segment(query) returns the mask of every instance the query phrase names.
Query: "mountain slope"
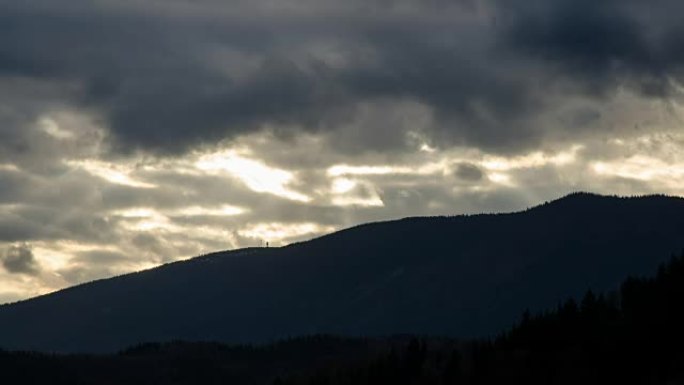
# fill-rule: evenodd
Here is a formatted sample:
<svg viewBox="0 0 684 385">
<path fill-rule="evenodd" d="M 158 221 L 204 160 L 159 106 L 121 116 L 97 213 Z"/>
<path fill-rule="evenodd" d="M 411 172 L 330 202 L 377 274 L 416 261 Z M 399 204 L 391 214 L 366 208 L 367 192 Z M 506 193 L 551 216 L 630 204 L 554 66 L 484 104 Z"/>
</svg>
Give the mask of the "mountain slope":
<svg viewBox="0 0 684 385">
<path fill-rule="evenodd" d="M 511 325 L 525 307 L 537 309 L 553 306 L 566 296 L 578 296 L 589 288 L 600 291 L 614 288 L 628 275 L 650 274 L 673 253 L 684 247 L 684 199 L 659 196 L 620 198 L 583 194 L 574 194 L 520 213 L 408 219 L 363 225 L 309 241 L 281 248 L 249 249 L 218 253 L 141 272 L 86 284 L 26 301 L 0 307 L 0 348 L 57 351 L 110 351 L 144 341 L 161 341 L 177 339 L 234 342 L 264 342 L 283 337 L 319 333 L 377 335 L 408 332 L 466 337 L 488 335 Z"/>
</svg>

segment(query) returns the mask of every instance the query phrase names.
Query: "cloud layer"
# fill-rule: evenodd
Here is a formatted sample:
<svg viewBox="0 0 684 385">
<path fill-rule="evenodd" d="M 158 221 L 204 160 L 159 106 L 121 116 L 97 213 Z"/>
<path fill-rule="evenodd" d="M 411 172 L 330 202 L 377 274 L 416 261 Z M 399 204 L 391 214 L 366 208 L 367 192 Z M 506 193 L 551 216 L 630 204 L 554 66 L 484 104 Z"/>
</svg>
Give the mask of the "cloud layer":
<svg viewBox="0 0 684 385">
<path fill-rule="evenodd" d="M 684 30 L 678 18 L 684 7 L 675 0 L 537 1 L 513 2 L 500 0 L 236 1 L 0 0 L 0 261 L 0 301 L 15 300 L 87 280 L 119 274 L 218 249 L 293 242 L 362 222 L 413 215 L 455 214 L 519 209 L 576 190 L 629 194 L 655 192 L 683 194 L 684 148 L 682 99 Z"/>
<path fill-rule="evenodd" d="M 156 1 L 142 3 L 103 0 L 97 2 L 32 0 L 19 3 L 6 2 L 0 15 L 0 73 L 7 84 L 24 92 L 12 100 L 11 112 L 3 115 L 3 125 L 13 131 L 42 112 L 67 106 L 92 113 L 113 136 L 113 150 L 128 153 L 137 149 L 163 153 L 185 151 L 195 146 L 267 128 L 286 135 L 296 131 L 333 132 L 350 151 L 404 148 L 408 131 L 415 131 L 438 143 L 469 145 L 508 152 L 537 146 L 557 131 L 565 134 L 592 127 L 601 111 L 565 110 L 575 97 L 593 97 L 597 107 L 622 89 L 648 97 L 667 99 L 680 94 L 684 56 L 679 48 L 684 40 L 684 30 L 675 16 L 682 12 L 680 2 L 667 0 L 645 3 L 637 1 L 536 1 L 517 3 L 498 1 L 380 1 L 346 2 L 291 0 L 278 5 L 274 2 Z M 19 147 L 15 133 L 9 130 L 9 146 Z M 387 113 L 408 124 L 385 118 Z M 40 92 L 43 99 L 28 98 Z"/>
</svg>

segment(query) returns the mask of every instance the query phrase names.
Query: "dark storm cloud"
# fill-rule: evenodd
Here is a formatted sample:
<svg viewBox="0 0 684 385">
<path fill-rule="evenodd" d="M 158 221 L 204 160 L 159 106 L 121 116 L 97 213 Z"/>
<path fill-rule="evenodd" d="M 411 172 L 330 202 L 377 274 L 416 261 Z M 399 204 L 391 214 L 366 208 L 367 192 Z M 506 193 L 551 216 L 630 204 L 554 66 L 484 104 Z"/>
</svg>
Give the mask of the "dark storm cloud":
<svg viewBox="0 0 684 385">
<path fill-rule="evenodd" d="M 507 42 L 511 49 L 548 63 L 560 76 L 581 81 L 586 91 L 599 95 L 614 91 L 616 87 L 627 86 L 647 96 L 665 97 L 673 93 L 672 80 L 681 82 L 683 78 L 684 58 L 681 47 L 684 42 L 684 30 L 677 15 L 684 13 L 684 5 L 681 1 L 663 0 L 650 1 L 622 0 L 593 1 L 587 0 L 557 0 L 553 1 L 500 2 L 507 11 Z"/>
<path fill-rule="evenodd" d="M 457 178 L 467 181 L 478 181 L 482 179 L 484 175 L 483 171 L 480 168 L 473 164 L 467 163 L 461 163 L 456 166 L 456 169 L 454 173 Z"/>
<path fill-rule="evenodd" d="M 10 273 L 17 274 L 35 275 L 39 273 L 39 269 L 34 257 L 33 253 L 30 247 L 26 245 L 20 245 L 16 246 L 12 246 L 0 251 L 0 259 L 5 270 Z"/>
<path fill-rule="evenodd" d="M 648 96 L 664 97 L 673 94 L 672 80 L 681 80 L 684 34 L 676 17 L 682 10 L 679 1 L 661 0 L 655 2 L 566 0 L 519 2 L 488 1 L 448 2 L 389 1 L 337 3 L 294 1 L 281 5 L 270 2 L 154 2 L 138 3 L 105 1 L 94 3 L 75 0 L 68 2 L 0 2 L 0 77 L 28 79 L 56 90 L 52 98 L 26 112 L 26 120 L 0 114 L 5 126 L 12 126 L 17 135 L 4 133 L 16 141 L 23 123 L 47 108 L 64 103 L 101 117 L 116 141 L 115 149 L 124 152 L 140 149 L 158 152 L 175 152 L 260 129 L 267 125 L 283 135 L 294 129 L 333 132 L 343 152 L 373 149 L 385 151 L 405 147 L 405 132 L 416 128 L 443 145 L 456 143 L 509 152 L 537 145 L 551 129 L 537 117 L 557 106 L 548 95 L 559 97 L 569 85 L 582 84 L 582 91 L 605 97 L 622 85 Z M 367 116 L 369 105 L 381 110 L 401 109 L 406 100 L 426 107 L 432 118 L 422 127 L 407 127 Z"/>
</svg>

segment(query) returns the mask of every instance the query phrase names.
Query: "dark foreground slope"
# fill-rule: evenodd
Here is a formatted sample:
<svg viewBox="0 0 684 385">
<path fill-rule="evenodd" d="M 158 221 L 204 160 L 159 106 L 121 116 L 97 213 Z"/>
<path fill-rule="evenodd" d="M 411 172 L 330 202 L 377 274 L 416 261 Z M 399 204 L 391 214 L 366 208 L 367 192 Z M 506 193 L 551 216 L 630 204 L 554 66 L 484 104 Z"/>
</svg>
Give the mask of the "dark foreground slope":
<svg viewBox="0 0 684 385">
<path fill-rule="evenodd" d="M 684 260 L 683 255 L 660 267 L 654 278 L 630 278 L 607 295 L 588 292 L 580 302 L 570 298 L 555 310 L 547 310 L 537 315 L 525 315 L 517 326 L 500 334 L 496 340 L 455 341 L 450 339 L 403 336 L 388 338 L 342 338 L 331 336 L 311 336 L 260 346 L 232 346 L 213 343 L 154 343 L 135 346 L 120 353 L 107 355 L 55 355 L 0 351 L 0 370 L 4 383 L 39 384 L 166 384 L 297 385 L 416 385 L 559 384 L 683 384 L 684 378 Z"/>
<path fill-rule="evenodd" d="M 87 284 L 23 302 L 0 307 L 0 346 L 5 348 L 56 351 L 108 351 L 145 341 L 163 341 L 175 339 L 235 342 L 264 342 L 283 337 L 321 333 L 371 336 L 406 332 L 464 337 L 483 336 L 512 325 L 523 308 L 539 309 L 552 306 L 567 296 L 579 296 L 588 288 L 601 291 L 615 287 L 627 276 L 652 273 L 666 257 L 684 247 L 684 199 L 664 197 L 618 198 L 576 194 L 520 213 L 509 214 L 407 219 L 359 226 L 307 242 L 281 248 L 241 250 L 214 254 L 138 273 Z"/>
</svg>

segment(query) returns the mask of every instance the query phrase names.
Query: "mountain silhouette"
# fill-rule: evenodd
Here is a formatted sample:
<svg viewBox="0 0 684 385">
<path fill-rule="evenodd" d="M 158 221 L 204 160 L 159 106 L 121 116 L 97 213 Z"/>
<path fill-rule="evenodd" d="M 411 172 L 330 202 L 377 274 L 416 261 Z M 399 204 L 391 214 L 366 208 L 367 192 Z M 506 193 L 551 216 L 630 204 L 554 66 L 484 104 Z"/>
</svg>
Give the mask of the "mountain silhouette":
<svg viewBox="0 0 684 385">
<path fill-rule="evenodd" d="M 600 292 L 616 288 L 626 276 L 654 274 L 658 266 L 684 247 L 684 199 L 662 196 L 623 198 L 578 193 L 517 213 L 407 219 L 361 225 L 309 241 L 278 248 L 252 248 L 216 253 L 140 272 L 88 283 L 21 302 L 0 306 L 0 349 L 63 352 L 106 352 L 149 341 L 187 340 L 238 343 L 260 343 L 288 337 L 321 333 L 373 336 L 407 333 L 467 337 L 490 336 L 518 321 L 521 309 L 537 310 L 552 307 L 569 296 L 580 297 L 588 288 Z"/>
</svg>

